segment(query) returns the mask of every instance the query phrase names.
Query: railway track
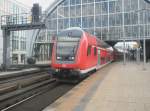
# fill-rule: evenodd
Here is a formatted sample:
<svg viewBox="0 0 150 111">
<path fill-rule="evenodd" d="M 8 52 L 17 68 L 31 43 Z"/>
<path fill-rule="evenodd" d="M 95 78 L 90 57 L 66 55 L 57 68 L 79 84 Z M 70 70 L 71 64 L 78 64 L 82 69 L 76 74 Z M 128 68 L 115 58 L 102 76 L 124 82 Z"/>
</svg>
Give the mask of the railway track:
<svg viewBox="0 0 150 111">
<path fill-rule="evenodd" d="M 40 111 L 60 97 L 72 88 L 75 85 L 65 84 L 61 84 L 54 79 L 48 72 L 48 70 L 37 70 L 35 71 L 28 72 L 26 73 L 24 72 L 20 74 L 19 73 L 17 74 L 6 75 L 0 76 L 0 111 Z"/>
<path fill-rule="evenodd" d="M 19 80 L 17 80 L 18 82 L 17 86 L 13 85 L 10 88 L 14 89 L 14 91 L 9 90 L 9 86 L 8 89 L 6 87 L 4 88 L 11 92 L 7 93 L 9 92 L 2 93 L 0 90 L 0 111 L 40 111 L 42 110 L 50 104 L 51 104 L 60 97 L 62 96 L 74 87 L 77 84 L 66 84 L 60 83 L 54 79 L 49 76 L 51 75 L 47 74 L 43 74 L 46 72 L 39 74 L 33 74 L 33 78 L 30 74 L 30 76 L 26 76 L 26 78 Z M 17 87 L 18 89 L 15 88 Z"/>
<path fill-rule="evenodd" d="M 8 75 L 0 76 L 0 110 L 1 110 L 12 105 L 13 104 L 17 103 L 18 101 L 22 101 L 24 99 L 34 95 L 38 94 L 43 88 L 44 87 L 54 82 L 55 81 L 48 72 L 44 70 L 43 71 L 39 70 L 41 71 L 36 71 L 25 73 Z"/>
<path fill-rule="evenodd" d="M 68 84 L 61 84 L 57 82 L 53 82 L 53 83 L 45 85 L 36 89 L 31 90 L 31 91 L 26 93 L 26 94 L 19 96 L 17 96 L 14 98 L 13 99 L 19 100 L 19 98 L 27 96 L 27 97 L 17 102 L 16 103 L 1 109 L 1 111 L 40 111 L 50 104 L 52 103 L 67 92 L 74 87 L 74 85 Z M 33 93 L 37 91 L 39 93 Z M 7 101 L 6 101 L 7 103 L 9 102 Z M 9 101 L 10 103 L 10 100 Z"/>
<path fill-rule="evenodd" d="M 45 73 L 47 73 L 48 69 L 40 70 L 42 69 L 36 69 L 38 70 L 34 70 L 22 72 L 13 73 L 13 74 L 0 75 L 0 84 L 9 83 L 15 81 L 20 80 L 26 77 L 30 77 L 35 75 L 39 75 Z"/>
</svg>

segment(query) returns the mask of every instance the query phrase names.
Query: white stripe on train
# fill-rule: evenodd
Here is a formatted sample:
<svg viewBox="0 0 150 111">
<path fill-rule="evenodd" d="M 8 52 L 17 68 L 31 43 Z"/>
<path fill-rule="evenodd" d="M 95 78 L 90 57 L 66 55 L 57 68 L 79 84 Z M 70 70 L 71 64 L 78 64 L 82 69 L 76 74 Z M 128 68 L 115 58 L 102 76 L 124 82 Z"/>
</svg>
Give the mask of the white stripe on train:
<svg viewBox="0 0 150 111">
<path fill-rule="evenodd" d="M 110 61 L 105 64 L 101 65 L 99 65 L 95 66 L 84 70 L 80 70 L 78 71 L 82 74 L 84 74 L 96 69 L 97 70 L 107 65 L 113 61 Z"/>
</svg>

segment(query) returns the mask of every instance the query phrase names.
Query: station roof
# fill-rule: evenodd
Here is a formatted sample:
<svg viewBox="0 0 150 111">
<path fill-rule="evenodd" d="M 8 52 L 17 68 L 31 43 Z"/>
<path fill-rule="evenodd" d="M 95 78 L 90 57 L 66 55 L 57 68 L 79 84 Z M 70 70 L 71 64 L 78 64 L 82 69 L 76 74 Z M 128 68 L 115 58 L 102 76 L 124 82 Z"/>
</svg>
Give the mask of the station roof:
<svg viewBox="0 0 150 111">
<path fill-rule="evenodd" d="M 64 1 L 66 0 L 53 0 L 55 1 L 51 4 L 49 6 L 46 10 L 45 13 L 46 11 L 47 16 L 60 4 Z"/>
</svg>

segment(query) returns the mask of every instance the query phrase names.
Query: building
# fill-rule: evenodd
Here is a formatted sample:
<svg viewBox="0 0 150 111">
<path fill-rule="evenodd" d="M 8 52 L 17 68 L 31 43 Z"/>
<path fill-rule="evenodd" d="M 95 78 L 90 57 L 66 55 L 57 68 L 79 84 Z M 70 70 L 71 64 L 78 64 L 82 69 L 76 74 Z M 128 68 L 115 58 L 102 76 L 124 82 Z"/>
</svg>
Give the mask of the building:
<svg viewBox="0 0 150 111">
<path fill-rule="evenodd" d="M 150 38 L 150 33 L 148 30 L 150 27 L 149 22 L 150 24 L 150 4 L 148 4 L 143 0 L 55 0 L 55 1 L 47 10 L 47 14 L 48 14 L 46 23 L 48 28 L 48 33 L 52 35 L 57 33 L 62 30 L 66 28 L 73 27 L 80 27 L 89 32 L 96 35 L 100 38 L 104 40 L 112 40 L 121 39 L 121 41 L 123 37 L 129 39 L 139 39 L 144 37 L 146 38 Z M 124 31 L 124 36 L 123 34 Z"/>
<path fill-rule="evenodd" d="M 150 30 L 149 32 L 150 26 L 150 4 L 148 4 L 143 0 L 55 0 L 53 4 L 52 3 L 46 11 L 47 17 L 46 15 L 46 20 L 47 30 L 41 30 L 37 39 L 36 40 L 35 45 L 37 45 L 42 42 L 43 44 L 49 42 L 50 44 L 53 40 L 53 36 L 62 30 L 71 27 L 80 27 L 86 31 L 97 36 L 98 37 L 102 40 L 107 41 L 122 41 L 123 39 L 128 40 L 142 40 L 143 38 L 148 39 L 150 39 Z M 42 58 L 43 54 L 45 54 L 45 49 L 43 49 L 44 51 L 39 52 L 41 56 L 38 58 Z M 46 58 L 42 59 L 40 60 L 46 60 L 44 59 Z M 42 50 L 42 46 L 41 49 L 39 50 Z"/>
<path fill-rule="evenodd" d="M 18 64 L 22 63 L 21 64 L 25 62 L 26 52 L 27 54 L 26 49 L 26 40 L 27 35 L 26 31 L 12 31 L 10 35 L 10 40 L 11 38 L 10 43 L 11 46 L 10 51 L 10 55 L 11 53 L 10 57 L 12 64 Z M 29 8 L 22 4 L 14 0 L 0 0 L 0 16 L 6 15 L 17 14 L 28 13 L 30 11 Z M 0 65 L 2 62 L 2 57 L 3 47 L 3 43 L 2 30 L 0 30 Z"/>
</svg>

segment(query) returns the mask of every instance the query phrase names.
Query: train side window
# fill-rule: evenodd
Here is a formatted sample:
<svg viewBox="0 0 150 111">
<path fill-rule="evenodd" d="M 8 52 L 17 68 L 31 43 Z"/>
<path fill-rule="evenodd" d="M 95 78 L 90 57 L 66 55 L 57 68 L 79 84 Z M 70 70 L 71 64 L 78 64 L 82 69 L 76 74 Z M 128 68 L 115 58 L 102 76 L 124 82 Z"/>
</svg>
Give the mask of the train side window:
<svg viewBox="0 0 150 111">
<path fill-rule="evenodd" d="M 91 53 L 91 46 L 88 46 L 87 55 L 88 57 Z"/>
<path fill-rule="evenodd" d="M 97 54 L 97 49 L 98 48 L 94 47 L 94 56 L 98 55 Z"/>
</svg>

